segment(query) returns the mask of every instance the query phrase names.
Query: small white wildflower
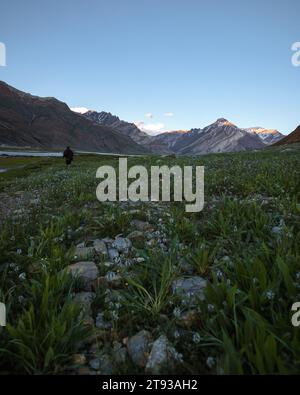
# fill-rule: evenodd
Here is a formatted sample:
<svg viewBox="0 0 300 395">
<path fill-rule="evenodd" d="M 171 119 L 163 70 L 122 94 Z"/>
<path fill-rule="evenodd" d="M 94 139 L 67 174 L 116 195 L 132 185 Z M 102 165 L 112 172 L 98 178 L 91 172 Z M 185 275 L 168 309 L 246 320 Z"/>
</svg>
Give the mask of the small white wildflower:
<svg viewBox="0 0 300 395">
<path fill-rule="evenodd" d="M 201 337 L 198 332 L 195 332 L 193 335 L 193 342 L 196 344 L 200 343 L 201 339 Z"/>
<path fill-rule="evenodd" d="M 254 285 L 258 284 L 259 281 L 255 276 L 252 280 L 252 281 Z"/>
<path fill-rule="evenodd" d="M 266 295 L 267 299 L 272 300 L 274 299 L 275 293 L 271 290 L 270 290 L 266 292 Z"/>
<path fill-rule="evenodd" d="M 111 315 L 113 320 L 116 321 L 119 319 L 118 312 L 114 310 L 115 311 L 112 311 Z"/>
<path fill-rule="evenodd" d="M 180 338 L 180 332 L 177 330 L 175 330 L 173 334 L 174 338 L 176 339 Z"/>
<path fill-rule="evenodd" d="M 207 307 L 209 312 L 210 312 L 214 311 L 215 307 L 213 304 L 208 304 Z"/>
<path fill-rule="evenodd" d="M 175 307 L 173 311 L 173 314 L 175 318 L 180 318 L 181 316 L 181 309 L 179 307 Z"/>
<path fill-rule="evenodd" d="M 174 351 L 173 356 L 176 361 L 180 363 L 183 363 L 183 355 L 175 350 Z"/>
<path fill-rule="evenodd" d="M 26 279 L 26 273 L 22 272 L 19 276 L 19 278 L 22 282 L 23 281 Z"/>
<path fill-rule="evenodd" d="M 300 272 L 297 272 L 296 275 L 296 279 L 299 280 L 300 280 Z"/>
<path fill-rule="evenodd" d="M 9 265 L 12 270 L 17 271 L 18 271 L 19 268 L 17 264 L 16 263 L 12 263 Z"/>
<path fill-rule="evenodd" d="M 25 300 L 24 296 L 20 295 L 18 298 L 18 302 L 21 304 L 22 304 L 26 301 Z"/>
<path fill-rule="evenodd" d="M 223 278 L 223 272 L 221 270 L 217 270 L 216 275 L 219 280 Z"/>
<path fill-rule="evenodd" d="M 207 366 L 211 369 L 212 369 L 215 364 L 215 359 L 211 356 L 209 356 L 206 361 Z"/>
<path fill-rule="evenodd" d="M 20 249 L 17 249 L 16 253 L 19 255 L 22 254 L 22 249 L 18 248 Z"/>
</svg>

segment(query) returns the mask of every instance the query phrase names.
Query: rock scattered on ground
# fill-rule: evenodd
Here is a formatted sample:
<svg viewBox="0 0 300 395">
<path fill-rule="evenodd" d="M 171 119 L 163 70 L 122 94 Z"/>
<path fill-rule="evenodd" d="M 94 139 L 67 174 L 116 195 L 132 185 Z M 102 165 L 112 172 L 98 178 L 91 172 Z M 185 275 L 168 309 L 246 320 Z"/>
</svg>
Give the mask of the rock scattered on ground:
<svg viewBox="0 0 300 395">
<path fill-rule="evenodd" d="M 153 230 L 153 226 L 150 223 L 135 219 L 136 220 L 132 220 L 130 224 L 132 227 L 139 231 L 143 231 L 142 232 Z"/>
<path fill-rule="evenodd" d="M 110 259 L 114 261 L 116 259 L 119 257 L 119 253 L 117 249 L 115 248 L 108 248 L 108 255 Z"/>
<path fill-rule="evenodd" d="M 172 371 L 176 365 L 182 362 L 181 358 L 182 358 L 181 354 L 177 353 L 173 346 L 172 347 L 165 335 L 161 335 L 153 344 L 146 366 L 145 371 L 148 374 L 161 374 L 167 372 Z"/>
<path fill-rule="evenodd" d="M 108 253 L 106 244 L 103 240 L 97 239 L 93 241 L 93 245 L 95 252 L 99 255 L 103 255 L 101 256 L 107 257 Z"/>
<path fill-rule="evenodd" d="M 73 277 L 82 279 L 84 283 L 84 290 L 86 291 L 90 291 L 92 286 L 92 282 L 96 280 L 98 276 L 98 269 L 95 263 L 91 261 L 81 261 L 83 262 L 78 262 L 70 265 L 66 268 L 67 272 L 71 274 Z"/>
<path fill-rule="evenodd" d="M 151 341 L 152 343 L 152 338 L 151 333 L 145 330 L 142 330 L 135 335 L 129 338 L 127 344 L 127 348 L 129 355 L 136 366 L 141 367 L 145 367 L 149 356 Z"/>
<path fill-rule="evenodd" d="M 94 258 L 95 254 L 95 250 L 94 247 L 76 247 L 75 251 L 74 258 L 76 261 L 87 261 Z"/>
<path fill-rule="evenodd" d="M 172 285 L 173 294 L 182 298 L 182 303 L 186 305 L 194 305 L 198 299 L 202 301 L 205 299 L 204 291 L 207 283 L 206 280 L 199 276 L 194 276 L 190 277 L 182 277 L 175 280 Z"/>
<path fill-rule="evenodd" d="M 92 312 L 91 305 L 94 298 L 96 294 L 93 292 L 81 292 L 76 294 L 73 300 L 76 303 L 80 304 L 81 308 L 82 308 L 82 312 L 84 316 L 91 316 Z"/>
<path fill-rule="evenodd" d="M 112 247 L 116 249 L 120 253 L 128 253 L 128 252 L 132 245 L 132 243 L 128 238 L 118 237 L 118 239 L 117 237 L 113 243 L 112 242 Z"/>
</svg>

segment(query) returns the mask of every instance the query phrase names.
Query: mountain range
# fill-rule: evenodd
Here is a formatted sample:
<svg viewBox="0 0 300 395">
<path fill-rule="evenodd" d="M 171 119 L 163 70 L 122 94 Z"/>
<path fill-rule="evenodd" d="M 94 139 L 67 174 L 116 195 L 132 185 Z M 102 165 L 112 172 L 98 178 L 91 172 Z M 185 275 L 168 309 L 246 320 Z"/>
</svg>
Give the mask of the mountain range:
<svg viewBox="0 0 300 395">
<path fill-rule="evenodd" d="M 221 117 L 211 124 L 203 128 L 194 128 L 190 130 L 180 130 L 162 133 L 155 136 L 151 136 L 141 130 L 133 123 L 127 122 L 108 112 L 100 112 L 84 109 L 71 109 L 64 103 L 52 97 L 38 97 L 18 90 L 0 81 L 0 145 L 49 149 L 62 149 L 69 145 L 77 151 L 129 154 L 144 154 L 148 153 L 161 154 L 198 155 L 210 153 L 265 149 L 267 145 L 284 143 L 284 141 L 296 140 L 299 132 L 294 131 L 289 139 L 276 130 L 259 127 L 241 128 Z"/>
<path fill-rule="evenodd" d="M 222 117 L 212 124 L 202 129 L 192 129 L 188 131 L 182 130 L 162 133 L 156 136 L 150 136 L 138 129 L 136 125 L 123 121 L 110 113 L 105 112 L 87 111 L 83 113 L 86 118 L 102 125 L 112 126 L 121 132 L 129 136 L 137 142 L 154 153 L 165 154 L 169 154 L 173 153 L 180 154 L 204 154 L 214 152 L 227 152 L 260 149 L 281 139 L 284 136 L 276 130 L 270 130 L 258 127 L 254 128 L 242 129 Z"/>
<path fill-rule="evenodd" d="M 25 147 L 61 150 L 68 146 L 76 150 L 110 153 L 142 154 L 148 152 L 144 147 L 138 144 L 129 137 L 108 126 L 99 125 L 91 122 L 84 117 L 70 110 L 66 104 L 54 98 L 50 97 L 43 98 L 25 93 L 14 88 L 5 83 L 0 81 L 0 144 L 4 146 Z"/>
</svg>

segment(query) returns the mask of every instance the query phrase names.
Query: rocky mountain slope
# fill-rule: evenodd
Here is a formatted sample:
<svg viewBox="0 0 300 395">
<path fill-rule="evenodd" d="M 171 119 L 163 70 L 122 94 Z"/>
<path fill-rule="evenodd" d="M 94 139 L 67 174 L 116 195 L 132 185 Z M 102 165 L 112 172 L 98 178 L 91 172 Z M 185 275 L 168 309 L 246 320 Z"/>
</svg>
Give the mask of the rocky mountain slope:
<svg viewBox="0 0 300 395">
<path fill-rule="evenodd" d="M 300 124 L 295 130 L 288 135 L 286 136 L 282 139 L 274 144 L 276 146 L 280 145 L 284 145 L 296 143 L 300 143 Z"/>
<path fill-rule="evenodd" d="M 0 145 L 52 149 L 63 149 L 68 145 L 77 150 L 96 152 L 121 153 L 131 154 L 148 152 L 145 148 L 139 145 L 129 137 L 115 130 L 112 127 L 97 125 L 88 120 L 83 116 L 75 113 L 64 103 L 54 98 L 50 97 L 43 98 L 25 93 L 14 88 L 5 83 L 0 81 Z"/>
<path fill-rule="evenodd" d="M 83 114 L 86 118 L 95 123 L 98 124 L 111 127 L 115 130 L 120 132 L 125 135 L 131 138 L 137 143 L 143 145 L 148 145 L 151 141 L 151 137 L 146 133 L 142 131 L 133 123 L 131 123 L 121 120 L 116 116 L 104 111 L 100 112 L 89 110 Z"/>
<path fill-rule="evenodd" d="M 166 133 L 155 137 L 155 141 L 159 141 L 162 143 L 166 143 L 170 152 L 181 154 L 202 154 L 216 152 L 227 152 L 260 149 L 266 146 L 257 135 L 251 134 L 244 130 L 239 128 L 235 125 L 224 118 L 217 119 L 217 121 L 203 129 L 192 129 L 186 133 L 174 132 L 172 134 Z"/>
<path fill-rule="evenodd" d="M 273 129 L 267 129 L 260 127 L 254 127 L 250 128 L 244 129 L 245 130 L 251 134 L 256 135 L 261 138 L 261 139 L 265 144 L 270 145 L 271 145 L 280 140 L 285 136 L 277 130 Z"/>
</svg>

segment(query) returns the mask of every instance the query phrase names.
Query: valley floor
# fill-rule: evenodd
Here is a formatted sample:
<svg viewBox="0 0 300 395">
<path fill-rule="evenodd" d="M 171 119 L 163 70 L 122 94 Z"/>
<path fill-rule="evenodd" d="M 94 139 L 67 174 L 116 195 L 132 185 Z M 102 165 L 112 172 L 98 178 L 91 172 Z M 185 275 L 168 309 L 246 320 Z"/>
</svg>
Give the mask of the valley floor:
<svg viewBox="0 0 300 395">
<path fill-rule="evenodd" d="M 187 214 L 182 203 L 101 203 L 96 200 L 96 171 L 99 166 L 109 164 L 118 167 L 118 158 L 110 156 L 79 155 L 67 171 L 61 158 L 0 158 L 0 168 L 8 170 L 0 174 L 0 299 L 7 306 L 7 327 L 0 327 L 0 374 L 30 373 L 105 374 L 174 373 L 197 374 L 253 374 L 300 373 L 300 327 L 293 327 L 291 306 L 300 299 L 300 145 L 295 145 L 258 152 L 209 155 L 201 157 L 130 157 L 127 165 L 205 165 L 205 208 L 199 213 Z"/>
</svg>

